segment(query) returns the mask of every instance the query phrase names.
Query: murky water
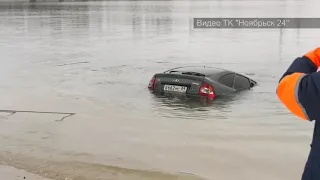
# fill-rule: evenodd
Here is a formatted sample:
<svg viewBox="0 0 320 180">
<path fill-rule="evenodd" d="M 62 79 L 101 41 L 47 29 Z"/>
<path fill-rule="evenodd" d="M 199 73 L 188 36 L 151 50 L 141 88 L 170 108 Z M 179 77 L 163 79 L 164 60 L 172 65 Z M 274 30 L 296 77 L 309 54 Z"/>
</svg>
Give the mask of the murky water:
<svg viewBox="0 0 320 180">
<path fill-rule="evenodd" d="M 72 112 L 77 114 L 59 122 L 61 115 L 18 113 L 12 115 L 4 113 L 0 115 L 0 156 L 2 164 L 8 164 L 57 179 L 178 179 L 195 179 L 199 178 L 229 180 L 290 180 L 299 180 L 309 148 L 313 124 L 300 120 L 288 113 L 276 97 L 275 90 L 279 78 L 294 58 L 318 45 L 320 35 L 318 30 L 304 29 L 193 29 L 191 19 L 195 17 L 311 17 L 319 15 L 317 1 L 224 1 L 128 1 L 16 4 L 0 4 L 0 83 L 0 109 Z M 259 82 L 258 86 L 231 99 L 217 101 L 211 105 L 154 97 L 146 88 L 153 74 L 172 68 L 187 65 L 206 65 L 230 69 L 246 74 Z"/>
</svg>

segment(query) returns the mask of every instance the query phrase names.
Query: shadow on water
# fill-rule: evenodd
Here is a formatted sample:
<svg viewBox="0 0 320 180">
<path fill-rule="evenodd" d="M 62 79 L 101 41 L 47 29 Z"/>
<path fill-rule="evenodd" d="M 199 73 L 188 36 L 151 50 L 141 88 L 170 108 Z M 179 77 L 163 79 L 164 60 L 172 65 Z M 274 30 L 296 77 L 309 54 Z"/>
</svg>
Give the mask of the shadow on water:
<svg viewBox="0 0 320 180">
<path fill-rule="evenodd" d="M 223 110 L 227 108 L 232 104 L 234 104 L 234 102 L 237 98 L 236 94 L 229 94 L 222 97 L 223 96 L 214 98 L 216 99 L 211 100 L 207 98 L 203 97 L 193 98 L 189 98 L 184 96 L 173 94 L 160 94 L 152 93 L 153 98 L 155 102 L 161 103 L 162 106 L 165 106 L 173 109 L 177 109 L 181 108 L 186 109 L 191 109 L 207 111 L 213 109 L 219 110 Z"/>
<path fill-rule="evenodd" d="M 250 94 L 242 93 L 240 92 L 236 94 L 229 94 L 224 96 L 218 97 L 212 100 L 203 97 L 201 98 L 186 98 L 185 96 L 175 95 L 171 95 L 173 94 L 167 95 L 157 94 L 151 93 L 153 104 L 154 113 L 155 112 L 163 117 L 170 118 L 174 118 L 196 120 L 211 120 L 224 119 L 222 120 L 228 119 L 231 112 L 233 111 L 234 107 L 244 103 L 246 98 L 249 98 Z"/>
<path fill-rule="evenodd" d="M 258 87 L 254 87 L 254 88 L 246 90 L 239 91 L 234 93 L 225 94 L 222 96 L 218 96 L 212 100 L 205 97 L 186 97 L 185 95 L 173 94 L 172 93 L 168 94 L 150 92 L 155 110 L 164 115 L 169 117 L 181 117 L 186 118 L 199 117 L 203 118 L 214 117 L 222 119 L 227 119 L 230 115 L 235 109 L 244 108 L 246 109 L 251 107 L 250 102 L 257 102 L 257 93 L 254 89 Z"/>
</svg>

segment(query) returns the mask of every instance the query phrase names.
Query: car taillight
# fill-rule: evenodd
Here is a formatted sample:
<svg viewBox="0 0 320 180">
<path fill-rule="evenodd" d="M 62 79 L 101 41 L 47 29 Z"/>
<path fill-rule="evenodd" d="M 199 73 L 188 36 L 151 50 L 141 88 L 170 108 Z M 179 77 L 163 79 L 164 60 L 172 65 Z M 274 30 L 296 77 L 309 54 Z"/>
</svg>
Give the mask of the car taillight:
<svg viewBox="0 0 320 180">
<path fill-rule="evenodd" d="M 206 96 L 211 99 L 215 98 L 216 94 L 215 96 L 214 88 L 210 85 L 206 83 L 203 83 L 200 88 L 199 93 L 199 95 L 204 96 Z"/>
<path fill-rule="evenodd" d="M 148 88 L 153 89 L 154 89 L 155 81 L 155 77 L 153 77 L 150 81 L 148 87 Z"/>
</svg>

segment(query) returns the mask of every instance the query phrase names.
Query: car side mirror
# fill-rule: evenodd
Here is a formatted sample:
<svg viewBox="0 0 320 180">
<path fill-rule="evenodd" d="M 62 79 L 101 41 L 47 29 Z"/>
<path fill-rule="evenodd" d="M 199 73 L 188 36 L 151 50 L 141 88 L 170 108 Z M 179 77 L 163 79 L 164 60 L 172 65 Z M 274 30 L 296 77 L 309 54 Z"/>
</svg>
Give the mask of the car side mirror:
<svg viewBox="0 0 320 180">
<path fill-rule="evenodd" d="M 256 84 L 257 83 L 251 80 L 250 83 L 250 88 L 254 87 Z"/>
</svg>

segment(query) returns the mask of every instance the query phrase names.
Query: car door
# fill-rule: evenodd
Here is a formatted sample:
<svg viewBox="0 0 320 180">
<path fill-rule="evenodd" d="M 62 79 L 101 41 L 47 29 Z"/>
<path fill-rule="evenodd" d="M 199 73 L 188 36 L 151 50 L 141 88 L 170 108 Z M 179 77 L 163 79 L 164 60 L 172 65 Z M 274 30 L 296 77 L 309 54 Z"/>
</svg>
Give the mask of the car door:
<svg viewBox="0 0 320 180">
<path fill-rule="evenodd" d="M 239 74 L 237 74 L 235 75 L 235 79 L 234 86 L 235 90 L 239 91 L 241 90 L 250 89 L 251 86 L 250 81 L 248 78 L 243 76 Z"/>
<path fill-rule="evenodd" d="M 233 88 L 234 90 L 234 83 L 235 73 L 231 73 L 224 75 L 220 77 L 219 82 L 224 85 L 230 88 Z"/>
</svg>

